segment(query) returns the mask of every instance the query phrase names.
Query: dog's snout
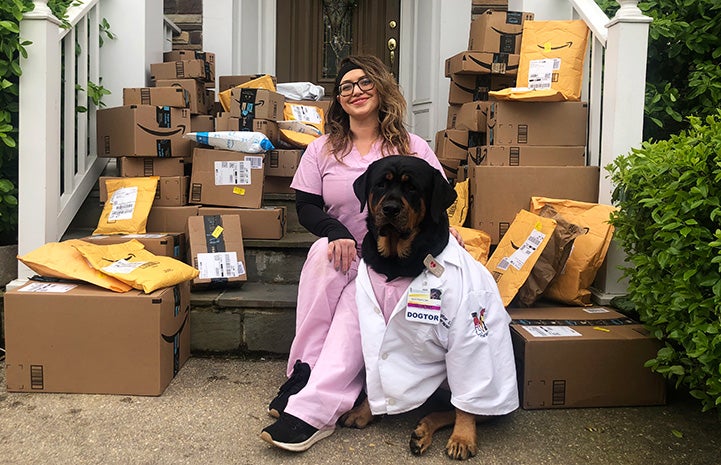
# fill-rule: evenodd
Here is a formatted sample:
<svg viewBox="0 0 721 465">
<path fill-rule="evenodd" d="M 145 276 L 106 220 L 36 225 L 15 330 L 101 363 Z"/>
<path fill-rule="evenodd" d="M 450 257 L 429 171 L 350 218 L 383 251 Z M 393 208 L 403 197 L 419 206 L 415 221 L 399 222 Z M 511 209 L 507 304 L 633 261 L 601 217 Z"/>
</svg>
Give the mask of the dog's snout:
<svg viewBox="0 0 721 465">
<path fill-rule="evenodd" d="M 400 213 L 402 206 L 400 202 L 395 200 L 390 200 L 392 201 L 387 201 L 383 203 L 382 209 L 383 213 L 386 217 L 395 217 Z"/>
</svg>

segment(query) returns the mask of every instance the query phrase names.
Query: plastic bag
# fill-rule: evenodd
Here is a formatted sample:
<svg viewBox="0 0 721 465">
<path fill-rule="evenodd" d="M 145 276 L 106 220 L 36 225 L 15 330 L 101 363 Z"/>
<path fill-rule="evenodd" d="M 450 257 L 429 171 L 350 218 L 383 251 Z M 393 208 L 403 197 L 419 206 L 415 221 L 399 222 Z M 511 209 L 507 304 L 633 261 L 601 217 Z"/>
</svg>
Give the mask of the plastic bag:
<svg viewBox="0 0 721 465">
<path fill-rule="evenodd" d="M 310 82 L 294 82 L 292 83 L 281 83 L 277 85 L 277 92 L 285 96 L 286 98 L 294 100 L 320 100 L 325 94 L 325 90 L 322 86 L 316 85 Z"/>
<path fill-rule="evenodd" d="M 275 147 L 265 134 L 259 132 L 249 131 L 217 131 L 215 132 L 196 132 L 186 133 L 183 137 L 187 138 L 199 143 L 212 146 L 217 148 L 247 153 L 261 153 L 275 149 Z"/>
</svg>

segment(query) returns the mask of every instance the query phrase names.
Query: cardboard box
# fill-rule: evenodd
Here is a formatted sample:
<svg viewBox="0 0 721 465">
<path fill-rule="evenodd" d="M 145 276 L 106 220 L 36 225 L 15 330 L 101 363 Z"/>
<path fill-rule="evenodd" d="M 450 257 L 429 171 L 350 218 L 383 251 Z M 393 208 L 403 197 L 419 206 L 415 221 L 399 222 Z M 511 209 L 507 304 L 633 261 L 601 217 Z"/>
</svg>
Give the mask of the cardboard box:
<svg viewBox="0 0 721 465">
<path fill-rule="evenodd" d="M 204 64 L 207 81 L 215 82 L 215 54 L 211 52 L 207 52 L 194 50 L 174 50 L 163 53 L 163 62 L 172 62 L 188 60 L 201 60 Z"/>
<path fill-rule="evenodd" d="M 304 151 L 305 150 L 299 149 L 294 150 L 274 150 L 266 153 L 266 163 L 265 172 L 266 176 L 293 177 L 297 169 Z"/>
<path fill-rule="evenodd" d="M 185 175 L 190 166 L 187 158 L 129 157 L 118 157 L 118 166 L 120 177 L 175 176 L 181 176 Z"/>
<path fill-rule="evenodd" d="M 521 41 L 524 22 L 534 19 L 534 13 L 515 11 L 495 11 L 489 9 L 471 21 L 468 50 L 499 53 L 520 54 Z"/>
<path fill-rule="evenodd" d="M 468 156 L 468 151 L 469 147 L 473 147 L 484 144 L 485 140 L 485 133 L 475 132 L 459 129 L 447 129 L 436 132 L 435 147 L 435 153 L 438 158 L 443 158 L 456 159 L 466 161 Z"/>
<path fill-rule="evenodd" d="M 210 114 L 214 103 L 214 92 L 206 89 L 202 82 L 195 79 L 160 79 L 155 82 L 156 87 L 160 88 L 165 87 L 179 87 L 185 89 L 189 95 L 189 108 L 192 114 Z"/>
<path fill-rule="evenodd" d="M 240 75 L 220 76 L 218 80 L 218 92 L 222 92 L 255 79 L 262 77 L 265 74 L 253 74 L 251 75 Z M 273 82 L 277 87 L 277 79 L 275 76 L 270 76 Z"/>
<path fill-rule="evenodd" d="M 149 294 L 135 289 L 125 293 L 117 293 L 87 284 L 40 283 L 31 281 L 22 287 L 5 293 L 6 384 L 8 392 L 41 392 L 140 395 L 160 395 L 190 356 L 190 296 L 188 282 L 160 289 Z"/>
<path fill-rule="evenodd" d="M 250 117 L 236 117 L 232 116 L 227 112 L 223 112 L 216 117 L 215 131 L 251 131 L 263 133 L 276 147 L 278 145 L 279 137 L 279 132 L 278 123 L 275 121 Z"/>
<path fill-rule="evenodd" d="M 488 166 L 586 166 L 586 146 L 481 146 L 469 148 L 469 159 L 477 165 Z"/>
<path fill-rule="evenodd" d="M 456 122 L 458 114 L 460 110 L 461 105 L 449 105 L 447 115 L 447 124 L 446 129 L 456 129 Z"/>
<path fill-rule="evenodd" d="M 164 176 L 159 179 L 156 190 L 156 194 L 153 202 L 153 206 L 180 206 L 187 205 L 188 201 L 188 188 L 190 180 L 189 176 Z M 111 177 L 99 177 L 99 198 L 101 203 L 107 202 L 108 197 L 105 181 L 108 179 L 119 179 Z"/>
<path fill-rule="evenodd" d="M 290 187 L 292 181 L 292 177 L 265 176 L 264 183 L 264 193 L 281 194 L 295 194 L 295 190 Z"/>
<path fill-rule="evenodd" d="M 170 233 L 155 233 L 135 234 L 113 235 L 94 235 L 81 238 L 81 240 L 95 244 L 102 245 L 108 245 L 128 242 L 133 239 L 141 242 L 148 251 L 156 255 L 171 257 L 181 261 L 185 262 L 185 250 L 186 246 L 185 239 L 185 234 L 182 232 L 172 232 Z"/>
<path fill-rule="evenodd" d="M 198 215 L 239 215 L 243 235 L 243 239 L 280 239 L 286 234 L 286 210 L 285 206 L 275 206 L 256 209 L 213 207 L 200 207 Z"/>
<path fill-rule="evenodd" d="M 214 82 L 214 77 L 204 60 L 196 59 L 182 60 L 170 62 L 154 63 L 150 63 L 151 81 L 174 79 L 196 79 L 205 82 Z"/>
<path fill-rule="evenodd" d="M 247 280 L 247 269 L 244 255 L 242 230 L 239 215 L 205 215 L 188 217 L 188 237 L 189 249 L 188 256 L 193 266 L 200 271 L 200 275 L 192 281 L 192 289 L 238 286 Z"/>
<path fill-rule="evenodd" d="M 180 87 L 144 87 L 140 88 L 123 88 L 123 105 L 143 105 L 166 106 L 181 108 L 188 108 L 190 104 L 190 96 L 187 90 Z"/>
<path fill-rule="evenodd" d="M 211 132 L 215 131 L 216 123 L 216 118 L 211 115 L 199 114 L 191 115 L 191 132 Z"/>
<path fill-rule="evenodd" d="M 473 101 L 485 101 L 489 100 L 489 91 L 496 91 L 511 87 L 515 87 L 516 83 L 516 75 L 482 74 L 451 74 L 450 78 L 449 95 L 448 103 L 452 105 L 455 104 L 461 104 Z"/>
<path fill-rule="evenodd" d="M 457 180 L 460 166 L 461 166 L 462 160 L 456 159 L 442 158 L 438 158 L 441 165 L 448 180 Z"/>
<path fill-rule="evenodd" d="M 516 54 L 497 53 L 487 52 L 463 51 L 445 60 L 445 76 L 450 78 L 452 74 L 502 74 L 515 76 L 518 70 L 520 55 Z"/>
<path fill-rule="evenodd" d="M 249 154 L 228 150 L 195 148 L 193 158 L 191 180 L 190 203 L 217 206 L 253 208 L 260 208 L 262 199 L 264 180 L 264 154 Z"/>
<path fill-rule="evenodd" d="M 599 307 L 541 307 L 508 310 L 512 317 L 511 330 L 519 382 L 519 391 L 522 409 L 536 409 L 582 407 L 610 407 L 666 404 L 666 386 L 663 377 L 643 366 L 645 362 L 655 357 L 662 344 L 648 333 L 642 325 L 609 308 Z"/>
<path fill-rule="evenodd" d="M 285 97 L 281 94 L 266 89 L 236 88 L 231 89 L 230 116 L 238 117 L 264 119 L 275 121 L 282 120 Z"/>
<path fill-rule="evenodd" d="M 154 205 L 149 213 L 146 228 L 147 233 L 158 232 L 182 232 L 187 233 L 187 222 L 189 217 L 198 215 L 199 205 L 173 206 L 156 206 Z"/>
<path fill-rule="evenodd" d="M 587 141 L 588 111 L 588 104 L 584 102 L 527 102 L 493 101 L 490 106 L 487 121 L 488 131 L 488 145 L 547 145 L 570 146 L 585 146 Z"/>
<path fill-rule="evenodd" d="M 487 128 L 487 117 L 489 108 L 491 103 L 483 101 L 477 101 L 475 102 L 469 102 L 461 105 L 456 118 L 455 125 L 456 129 L 478 132 L 486 132 Z"/>
<path fill-rule="evenodd" d="M 470 164 L 468 168 L 469 184 L 469 227 L 487 232 L 491 237 L 492 244 L 497 244 L 512 222 L 516 214 L 523 209 L 529 209 L 531 196 L 538 196 L 598 203 L 599 166 L 535 166 L 531 167 L 481 166 Z"/>
<path fill-rule="evenodd" d="M 130 105 L 117 107 L 98 109 L 97 114 L 97 154 L 101 157 L 183 157 L 190 156 L 190 140 L 183 137 L 190 130 L 190 110 L 161 106 L 139 105 Z"/>
</svg>

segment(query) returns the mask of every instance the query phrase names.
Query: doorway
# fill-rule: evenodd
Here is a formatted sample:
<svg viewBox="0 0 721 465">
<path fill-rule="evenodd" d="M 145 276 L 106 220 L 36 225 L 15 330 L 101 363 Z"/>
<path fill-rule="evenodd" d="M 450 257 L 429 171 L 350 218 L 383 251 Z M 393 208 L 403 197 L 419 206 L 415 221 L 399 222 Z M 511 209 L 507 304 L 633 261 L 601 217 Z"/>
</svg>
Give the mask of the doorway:
<svg viewBox="0 0 721 465">
<path fill-rule="evenodd" d="M 400 0 L 277 0 L 276 57 L 276 75 L 279 82 L 311 82 L 324 87 L 326 96 L 330 97 L 340 61 L 350 54 L 373 54 L 382 59 L 394 75 L 398 76 L 400 40 Z"/>
</svg>

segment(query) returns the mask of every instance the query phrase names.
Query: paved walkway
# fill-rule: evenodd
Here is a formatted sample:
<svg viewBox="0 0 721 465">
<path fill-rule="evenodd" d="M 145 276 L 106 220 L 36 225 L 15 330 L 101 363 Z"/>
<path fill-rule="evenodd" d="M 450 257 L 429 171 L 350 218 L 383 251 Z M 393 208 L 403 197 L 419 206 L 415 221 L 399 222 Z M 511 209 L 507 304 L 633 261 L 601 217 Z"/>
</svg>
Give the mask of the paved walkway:
<svg viewBox="0 0 721 465">
<path fill-rule="evenodd" d="M 265 412 L 267 403 L 283 380 L 284 362 L 279 360 L 191 358 L 161 397 L 7 393 L 5 389 L 4 364 L 0 362 L 0 464 L 253 464 L 412 464 L 421 465 L 454 463 L 443 455 L 443 447 L 450 433 L 442 430 L 425 456 L 416 458 L 408 450 L 408 436 L 419 416 L 418 412 L 385 418 L 365 430 L 338 429 L 336 433 L 304 453 L 294 454 L 275 449 L 258 438 L 261 429 L 272 421 Z M 702 414 L 696 401 L 678 393 L 671 393 L 668 405 L 658 407 L 517 411 L 502 419 L 479 426 L 479 454 L 467 463 L 488 465 L 503 464 L 554 465 L 635 464 L 670 465 L 721 464 L 721 425 L 715 413 Z"/>
</svg>

